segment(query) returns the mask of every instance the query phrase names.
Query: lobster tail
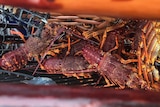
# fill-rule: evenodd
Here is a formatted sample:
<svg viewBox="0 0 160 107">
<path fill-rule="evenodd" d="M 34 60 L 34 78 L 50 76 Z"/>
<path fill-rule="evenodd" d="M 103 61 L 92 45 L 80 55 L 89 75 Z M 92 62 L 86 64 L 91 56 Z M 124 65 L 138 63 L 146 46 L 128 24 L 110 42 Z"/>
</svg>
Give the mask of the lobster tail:
<svg viewBox="0 0 160 107">
<path fill-rule="evenodd" d="M 59 72 L 62 67 L 62 60 L 57 58 L 52 57 L 46 60 L 44 60 L 42 64 L 45 70 L 49 73 L 59 73 L 58 70 Z M 60 71 L 60 73 L 61 73 L 61 72 Z"/>
<path fill-rule="evenodd" d="M 100 63 L 102 56 L 103 58 L 101 51 L 98 49 L 88 44 L 87 45 L 86 44 L 82 50 L 82 54 L 85 59 L 91 64 L 99 64 L 99 61 Z"/>
<path fill-rule="evenodd" d="M 14 71 L 19 69 L 23 67 L 27 64 L 28 60 L 28 57 L 24 49 L 23 48 L 25 47 L 21 47 L 17 49 L 7 53 L 3 55 L 1 59 L 0 60 L 0 64 L 1 68 L 3 68 L 5 70 Z"/>
</svg>

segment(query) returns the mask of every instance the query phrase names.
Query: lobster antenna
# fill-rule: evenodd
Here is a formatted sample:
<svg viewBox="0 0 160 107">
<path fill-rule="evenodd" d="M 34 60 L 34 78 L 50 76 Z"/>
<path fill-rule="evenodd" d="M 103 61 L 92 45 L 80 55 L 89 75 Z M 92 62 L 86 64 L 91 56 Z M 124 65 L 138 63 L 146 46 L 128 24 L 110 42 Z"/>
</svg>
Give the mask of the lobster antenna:
<svg viewBox="0 0 160 107">
<path fill-rule="evenodd" d="M 47 48 L 44 54 L 36 67 L 33 73 L 31 74 L 34 75 L 35 74 L 41 64 L 44 59 L 46 55 L 46 54 L 54 43 L 57 39 L 61 38 L 60 34 L 66 30 L 65 28 L 60 28 L 57 33 L 57 34 L 53 39 L 50 44 Z"/>
</svg>

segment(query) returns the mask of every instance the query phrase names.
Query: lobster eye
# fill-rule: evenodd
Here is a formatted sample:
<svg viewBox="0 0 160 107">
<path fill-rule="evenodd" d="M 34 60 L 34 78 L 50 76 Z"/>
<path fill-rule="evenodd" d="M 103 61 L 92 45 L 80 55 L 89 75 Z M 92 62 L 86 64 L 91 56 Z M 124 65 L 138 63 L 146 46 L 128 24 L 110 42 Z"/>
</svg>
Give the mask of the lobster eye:
<svg viewBox="0 0 160 107">
<path fill-rule="evenodd" d="M 160 71 L 160 62 L 156 61 L 154 63 L 155 68 L 159 70 L 157 71 Z"/>
<path fill-rule="evenodd" d="M 124 39 L 124 48 L 126 52 L 129 52 L 131 49 L 131 43 L 133 42 L 128 39 Z"/>
<path fill-rule="evenodd" d="M 129 38 L 133 38 L 135 35 L 135 33 L 133 32 L 131 33 L 129 33 L 128 36 Z"/>
</svg>

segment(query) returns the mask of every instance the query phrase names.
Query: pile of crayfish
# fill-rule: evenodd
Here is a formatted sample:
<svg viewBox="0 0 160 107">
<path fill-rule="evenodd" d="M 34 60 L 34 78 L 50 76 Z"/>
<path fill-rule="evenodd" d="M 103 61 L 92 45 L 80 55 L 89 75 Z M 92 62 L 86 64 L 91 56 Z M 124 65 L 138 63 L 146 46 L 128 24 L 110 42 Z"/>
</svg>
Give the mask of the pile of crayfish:
<svg viewBox="0 0 160 107">
<path fill-rule="evenodd" d="M 152 90 L 160 90 L 159 83 L 160 80 L 159 75 L 159 70 L 158 70 L 160 46 L 159 39 L 159 28 L 160 24 L 156 21 L 140 20 L 118 19 L 114 18 L 102 17 L 86 15 L 68 16 L 58 15 L 56 16 L 52 15 L 48 22 L 44 27 L 40 36 L 41 37 L 34 36 L 30 36 L 22 46 L 14 50 L 4 54 L 0 60 L 0 67 L 5 70 L 14 71 L 21 69 L 26 66 L 28 61 L 34 58 L 38 63 L 37 68 L 41 68 L 50 74 L 63 74 L 69 76 L 73 76 L 78 77 L 82 76 L 86 77 L 90 77 L 92 72 L 98 72 L 105 80 L 108 88 L 112 83 L 122 89 L 127 88 L 137 89 Z M 37 69 L 35 69 L 34 75 Z"/>
</svg>

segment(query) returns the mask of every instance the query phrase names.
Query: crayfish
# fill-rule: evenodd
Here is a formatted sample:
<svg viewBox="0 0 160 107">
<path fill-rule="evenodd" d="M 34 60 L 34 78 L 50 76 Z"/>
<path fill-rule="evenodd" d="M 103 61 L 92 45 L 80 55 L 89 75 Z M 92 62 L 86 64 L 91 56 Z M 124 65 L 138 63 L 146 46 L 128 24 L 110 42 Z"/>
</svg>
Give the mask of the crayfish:
<svg viewBox="0 0 160 107">
<path fill-rule="evenodd" d="M 93 67 L 96 67 L 98 72 L 103 76 L 105 77 L 103 78 L 108 78 L 110 81 L 119 86 L 121 87 L 119 88 L 124 88 L 126 86 L 130 88 L 137 89 L 141 88 L 142 89 L 149 89 L 149 87 L 147 85 L 146 81 L 144 81 L 141 77 L 140 79 L 136 73 L 133 73 L 132 69 L 126 66 L 121 63 L 114 57 L 109 53 L 104 53 L 92 46 L 88 45 L 86 45 L 83 49 L 82 53 L 84 57 L 89 63 L 93 65 Z M 106 81 L 107 82 L 108 82 L 107 79 L 105 79 Z"/>
<path fill-rule="evenodd" d="M 159 45 L 160 47 L 159 40 L 159 22 L 154 21 L 142 20 L 131 20 L 123 27 L 115 31 L 111 32 L 108 33 L 108 37 L 105 44 L 104 45 L 103 49 L 106 51 L 110 51 L 114 57 L 115 56 L 121 63 L 126 65 L 132 67 L 133 71 L 137 73 L 139 77 L 144 79 L 147 82 L 148 86 L 156 88 L 158 91 L 159 89 L 159 85 L 158 87 L 159 81 L 159 72 L 156 66 L 155 65 L 156 62 L 159 62 Z M 113 41 L 113 43 L 112 43 L 108 41 Z"/>
<path fill-rule="evenodd" d="M 24 44 L 24 45 L 18 48 L 17 49 L 4 54 L 0 60 L 0 64 L 1 68 L 2 68 L 6 70 L 13 71 L 18 70 L 24 67 L 30 59 L 34 58 L 33 57 L 39 61 L 39 57 L 37 56 L 42 55 L 44 54 L 46 49 L 49 45 L 52 40 L 53 40 L 54 36 L 53 31 L 51 31 L 51 28 L 45 27 L 42 32 L 40 37 L 41 38 L 37 37 L 30 36 Z M 57 29 L 54 33 L 57 33 Z M 52 26 L 53 28 L 53 25 Z"/>
<path fill-rule="evenodd" d="M 146 81 L 145 81 L 141 78 L 139 78 L 137 74 L 133 72 L 131 68 L 129 68 L 121 63 L 114 57 L 111 54 L 103 52 L 97 48 L 89 44 L 86 44 L 82 49 L 82 56 L 77 56 L 73 57 L 69 56 L 62 58 L 51 57 L 47 59 L 46 58 L 42 64 L 44 68 L 48 73 L 53 74 L 64 74 L 68 76 L 73 76 L 77 77 L 82 76 L 86 77 L 91 75 L 88 74 L 92 72 L 97 72 L 104 77 L 106 82 L 107 82 L 107 87 L 112 86 L 112 83 L 113 83 L 118 86 L 120 86 L 120 88 L 125 88 L 126 86 L 130 88 L 137 89 L 150 89 L 150 86 L 149 88 Z M 113 82 L 111 83 L 109 81 Z M 84 59 L 85 57 L 85 61 Z"/>
<path fill-rule="evenodd" d="M 14 71 L 20 69 L 26 65 L 28 60 L 34 57 L 38 62 L 42 70 L 46 70 L 50 74 L 63 74 L 69 76 L 74 76 L 79 78 L 79 76 L 90 77 L 90 73 L 97 72 L 104 77 L 107 86 L 111 86 L 112 83 L 118 86 L 122 89 L 126 87 L 134 89 L 145 89 L 150 90 L 155 89 L 159 90 L 156 84 L 159 82 L 159 72 L 154 63 L 159 61 L 159 30 L 158 32 L 159 23 L 157 22 L 145 20 L 118 20 L 118 25 L 117 23 L 112 26 L 109 23 L 105 25 L 107 21 L 104 23 L 99 23 L 103 20 L 95 18 L 95 20 L 87 20 L 87 24 L 82 23 L 87 19 L 80 20 L 78 16 L 58 17 L 59 21 L 71 18 L 71 21 L 79 21 L 79 23 L 71 22 L 67 22 L 59 23 L 64 24 L 68 24 L 67 27 L 56 25 L 52 23 L 48 26 L 44 27 L 40 37 L 34 37 L 30 36 L 26 41 L 23 46 L 19 48 L 8 53 L 4 54 L 0 60 L 0 64 L 1 68 L 11 71 Z M 56 56 L 52 49 L 55 49 L 54 46 L 56 47 L 55 41 L 60 45 L 63 41 L 68 42 L 68 44 L 64 46 L 64 50 L 62 50 Z M 45 57 L 49 50 L 51 50 L 50 56 Z M 68 48 L 66 54 L 64 54 L 66 47 Z M 78 45 L 75 44 L 75 41 L 81 43 Z M 72 52 L 75 46 L 75 52 Z M 86 41 L 83 43 L 78 41 Z M 38 59 L 40 55 L 41 60 Z M 100 22 L 96 21 L 100 20 Z"/>
</svg>

